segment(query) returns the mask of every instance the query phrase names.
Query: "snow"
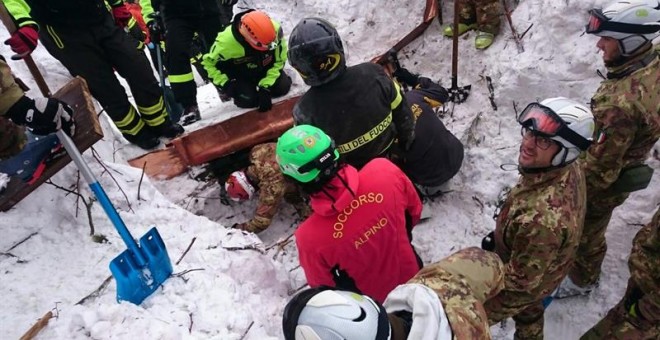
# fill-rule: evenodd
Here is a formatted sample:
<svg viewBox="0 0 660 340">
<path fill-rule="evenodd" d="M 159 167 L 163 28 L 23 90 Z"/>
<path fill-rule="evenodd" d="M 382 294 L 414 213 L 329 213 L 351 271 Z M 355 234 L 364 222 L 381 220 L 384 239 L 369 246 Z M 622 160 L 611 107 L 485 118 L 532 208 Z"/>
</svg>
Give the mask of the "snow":
<svg viewBox="0 0 660 340">
<path fill-rule="evenodd" d="M 105 138 L 94 146 L 96 157 L 88 150 L 84 156 L 135 238 L 157 225 L 174 264 L 194 239 L 191 249 L 174 268 L 175 275 L 141 305 L 116 302 L 114 279 L 98 296 L 76 306 L 77 302 L 98 288 L 110 274 L 107 264 L 126 248 L 97 202 L 92 204 L 91 212 L 96 238 L 108 238 L 104 244 L 92 241 L 86 206 L 73 195 L 51 185 L 43 185 L 9 211 L 0 214 L 0 296 L 4 304 L 0 312 L 0 338 L 17 339 L 50 309 L 58 314 L 37 337 L 43 339 L 281 339 L 281 314 L 288 298 L 305 284 L 304 275 L 298 264 L 296 248 L 290 237 L 297 222 L 292 208 L 286 205 L 268 230 L 258 236 L 226 228 L 251 217 L 255 202 L 225 206 L 219 203 L 217 182 L 196 181 L 186 174 L 168 181 L 140 180 L 141 170 L 128 166 L 126 161 L 143 152 L 122 140 L 105 115 L 101 115 Z M 460 173 L 452 180 L 450 193 L 431 203 L 433 218 L 414 229 L 415 246 L 426 263 L 436 261 L 458 249 L 481 244 L 481 238 L 494 228 L 493 213 L 500 190 L 513 185 L 518 176 L 515 170 L 520 134 L 514 119 L 513 102 L 519 109 L 529 102 L 561 95 L 588 103 L 600 80 L 595 71 L 603 66 L 592 36 L 582 35 L 588 9 L 605 4 L 600 1 L 578 1 L 523 0 L 511 17 L 520 34 L 533 24 L 523 39 L 525 51 L 519 54 L 505 20 L 493 46 L 482 52 L 473 48 L 473 31 L 460 40 L 458 85 L 472 84 L 472 92 L 466 103 L 449 107 L 442 121 L 466 144 L 466 157 Z M 241 0 L 235 10 L 257 6 L 281 22 L 286 36 L 303 16 L 320 16 L 336 25 L 347 47 L 349 65 L 366 61 L 385 51 L 420 23 L 425 2 L 396 0 L 363 1 L 277 0 L 258 3 Z M 622 296 L 628 277 L 627 260 L 633 236 L 642 224 L 648 222 L 660 201 L 660 179 L 655 175 L 649 188 L 632 194 L 623 206 L 615 210 L 607 235 L 609 247 L 599 288 L 588 297 L 553 302 L 545 314 L 545 334 L 548 339 L 576 339 L 599 320 Z M 426 32 L 399 54 L 403 66 L 450 86 L 451 66 L 451 41 L 442 36 L 439 23 L 435 19 Z M 188 127 L 188 131 L 243 113 L 230 103 L 220 103 L 212 85 L 203 85 L 197 90 L 203 120 Z M 40 46 L 33 54 L 52 90 L 60 87 L 70 78 L 66 69 Z M 72 163 L 52 178 L 52 182 L 63 188 L 78 190 L 87 202 L 92 196 Z M 39 97 L 37 87 L 22 62 L 9 61 L 15 73 L 32 88 L 28 95 Z M 512 339 L 513 321 L 491 327 L 495 339 Z M 288 97 L 303 93 L 307 89 L 298 75 L 286 66 L 295 83 Z M 498 111 L 490 108 L 485 76 L 492 77 Z M 445 23 L 450 22 L 453 11 L 452 3 L 442 2 Z M 650 156 L 649 164 L 658 171 L 660 162 Z M 12 53 L 0 44 L 0 53 L 7 57 Z M 0 41 L 9 36 L 3 29 Z M 32 234 L 24 243 L 9 249 Z"/>
</svg>

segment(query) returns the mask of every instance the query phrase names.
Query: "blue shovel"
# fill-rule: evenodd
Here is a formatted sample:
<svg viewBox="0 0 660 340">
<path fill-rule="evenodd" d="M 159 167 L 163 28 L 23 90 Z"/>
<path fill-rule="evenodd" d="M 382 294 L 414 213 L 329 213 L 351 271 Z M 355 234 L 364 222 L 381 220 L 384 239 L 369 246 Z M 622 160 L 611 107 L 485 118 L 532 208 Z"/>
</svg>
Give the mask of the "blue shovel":
<svg viewBox="0 0 660 340">
<path fill-rule="evenodd" d="M 172 273 L 173 269 L 166 247 L 155 226 L 141 237 L 138 245 L 132 236 L 105 192 L 91 171 L 88 165 L 84 162 L 78 149 L 70 137 L 61 130 L 57 132 L 57 136 L 80 171 L 103 208 L 122 238 L 128 249 L 124 251 L 111 261 L 110 269 L 116 281 L 117 289 L 117 301 L 125 300 L 138 305 L 167 280 Z"/>
</svg>

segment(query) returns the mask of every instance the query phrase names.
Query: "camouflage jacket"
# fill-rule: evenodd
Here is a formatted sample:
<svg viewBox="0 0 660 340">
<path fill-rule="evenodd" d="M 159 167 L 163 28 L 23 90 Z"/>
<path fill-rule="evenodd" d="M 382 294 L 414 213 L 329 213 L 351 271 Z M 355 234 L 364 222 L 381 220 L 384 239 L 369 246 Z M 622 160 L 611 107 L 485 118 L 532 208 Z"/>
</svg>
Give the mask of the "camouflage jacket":
<svg viewBox="0 0 660 340">
<path fill-rule="evenodd" d="M 589 149 L 583 166 L 585 170 L 589 194 L 605 190 L 618 179 L 622 169 L 642 163 L 646 158 L 649 152 L 660 136 L 660 59 L 657 55 L 657 51 L 652 50 L 616 69 L 610 69 L 608 75 L 624 70 L 628 67 L 651 54 L 656 54 L 655 59 L 646 66 L 622 78 L 604 80 L 590 102 L 596 123 L 596 131 L 600 131 L 596 141 Z"/>
<path fill-rule="evenodd" d="M 545 172 L 530 174 L 523 173 L 519 181 L 509 194 L 497 219 L 495 233 L 495 251 L 505 263 L 505 288 L 499 295 L 488 301 L 486 306 L 489 311 L 511 310 L 538 302 L 554 290 L 567 273 L 576 253 L 580 238 L 586 210 L 586 187 L 584 175 L 575 162 L 564 167 Z"/>
<path fill-rule="evenodd" d="M 16 83 L 9 67 L 4 60 L 0 57 L 0 159 L 8 158 L 17 154 L 21 151 L 26 142 L 26 138 L 24 128 L 18 126 L 5 117 L 10 108 L 23 96 L 23 91 Z"/>
<path fill-rule="evenodd" d="M 250 221 L 243 223 L 240 227 L 241 229 L 253 232 L 260 232 L 268 228 L 283 198 L 294 205 L 302 218 L 306 218 L 311 211 L 302 198 L 301 194 L 296 186 L 285 179 L 276 161 L 275 154 L 276 143 L 266 143 L 257 145 L 250 151 L 250 166 L 247 168 L 246 173 L 251 182 L 258 187 L 259 191 L 258 196 L 258 203 L 254 217 Z"/>
<path fill-rule="evenodd" d="M 631 277 L 644 294 L 638 303 L 642 316 L 648 320 L 656 323 L 660 322 L 660 207 L 656 212 L 651 222 L 644 227 L 638 232 L 633 241 L 633 246 L 629 260 L 629 266 Z"/>
<path fill-rule="evenodd" d="M 435 292 L 448 321 L 454 339 L 491 339 L 487 316 L 483 305 L 486 300 L 498 294 L 503 287 L 504 271 L 504 266 L 498 255 L 475 247 L 463 249 L 436 263 L 427 266 L 422 269 L 404 285 L 398 287 L 388 295 L 384 305 L 389 312 L 403 309 L 414 312 L 414 305 L 410 306 L 410 297 L 404 300 L 396 299 L 398 290 L 410 284 L 420 284 L 430 288 Z M 422 323 L 423 317 L 418 317 L 413 313 L 412 327 L 407 339 L 421 339 L 423 335 L 431 339 L 438 339 L 431 330 L 439 328 L 437 324 L 442 324 L 442 319 L 440 322 L 433 320 L 434 324 L 430 325 Z M 424 316 L 425 310 L 417 315 Z M 405 308 L 406 304 L 411 307 Z"/>
</svg>

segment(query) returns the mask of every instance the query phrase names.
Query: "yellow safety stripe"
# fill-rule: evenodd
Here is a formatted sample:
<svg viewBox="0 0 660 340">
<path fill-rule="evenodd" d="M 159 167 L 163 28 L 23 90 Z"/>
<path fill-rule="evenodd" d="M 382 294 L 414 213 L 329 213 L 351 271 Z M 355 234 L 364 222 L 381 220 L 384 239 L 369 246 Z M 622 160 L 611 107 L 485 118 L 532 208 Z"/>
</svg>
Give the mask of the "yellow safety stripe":
<svg viewBox="0 0 660 340">
<path fill-rule="evenodd" d="M 163 110 L 164 106 L 163 96 L 160 96 L 159 100 L 156 104 L 149 107 L 138 106 L 138 111 L 144 114 L 148 115 L 152 115 L 159 112 Z"/>
<path fill-rule="evenodd" d="M 147 125 L 152 126 L 158 126 L 164 123 L 168 117 L 167 113 L 164 106 L 163 97 L 161 96 L 157 104 L 150 107 L 142 107 L 138 106 L 138 110 L 139 110 L 142 116 L 142 120 L 144 120 Z"/>
<path fill-rule="evenodd" d="M 192 71 L 190 73 L 178 75 L 174 75 L 170 74 L 168 77 L 170 81 L 170 83 L 183 83 L 191 81 L 195 80 Z"/>
<path fill-rule="evenodd" d="M 115 125 L 119 128 L 125 127 L 129 125 L 135 118 L 136 114 L 135 110 L 132 105 L 131 107 L 130 105 L 129 110 L 129 111 L 125 117 L 120 121 L 115 121 Z"/>
<path fill-rule="evenodd" d="M 48 33 L 51 37 L 59 49 L 63 49 L 64 47 L 64 45 L 57 33 L 55 31 L 53 27 L 49 25 L 46 25 L 46 28 Z"/>
<path fill-rule="evenodd" d="M 119 128 L 120 132 L 131 135 L 137 135 L 142 128 L 144 128 L 145 123 L 140 119 L 135 127 L 134 127 L 130 129 L 125 129 Z"/>
<path fill-rule="evenodd" d="M 399 84 L 395 81 L 393 81 L 394 86 L 396 91 L 396 96 L 392 102 L 391 103 L 391 109 L 396 109 L 394 108 L 398 107 L 402 100 L 401 90 Z"/>
<path fill-rule="evenodd" d="M 360 136 L 355 139 L 345 143 L 338 146 L 339 153 L 347 153 L 352 151 L 366 144 L 380 135 L 391 125 L 392 121 L 392 111 L 385 118 L 385 119 L 378 124 L 373 128 L 367 132 Z"/>
</svg>

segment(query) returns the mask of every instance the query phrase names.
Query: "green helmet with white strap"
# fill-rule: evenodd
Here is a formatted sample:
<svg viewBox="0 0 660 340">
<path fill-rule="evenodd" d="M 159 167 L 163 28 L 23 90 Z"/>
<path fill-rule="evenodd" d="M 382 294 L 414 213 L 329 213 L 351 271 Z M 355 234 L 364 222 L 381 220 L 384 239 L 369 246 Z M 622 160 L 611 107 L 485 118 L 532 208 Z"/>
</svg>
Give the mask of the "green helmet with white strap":
<svg viewBox="0 0 660 340">
<path fill-rule="evenodd" d="M 327 134 L 318 128 L 310 125 L 298 125 L 285 132 L 278 140 L 276 148 L 276 158 L 282 172 L 300 182 L 307 183 L 317 180 L 321 174 L 326 173 L 329 175 L 336 166 L 339 154 L 335 147 L 334 142 Z"/>
</svg>

